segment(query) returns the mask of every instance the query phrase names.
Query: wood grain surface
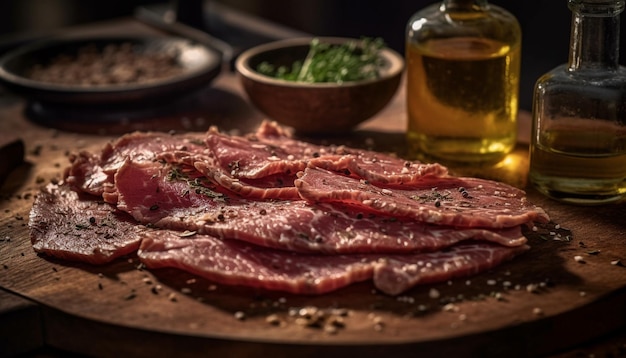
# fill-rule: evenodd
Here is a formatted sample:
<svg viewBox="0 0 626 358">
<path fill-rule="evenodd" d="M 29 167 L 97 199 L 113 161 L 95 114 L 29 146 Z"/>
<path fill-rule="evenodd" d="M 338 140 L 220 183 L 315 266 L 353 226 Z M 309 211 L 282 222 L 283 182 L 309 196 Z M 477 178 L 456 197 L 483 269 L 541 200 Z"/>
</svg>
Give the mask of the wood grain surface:
<svg viewBox="0 0 626 358">
<path fill-rule="evenodd" d="M 18 100 L 5 102 L 0 109 L 0 131 L 18 135 L 26 145 L 25 163 L 9 174 L 0 192 L 0 286 L 5 292 L 21 296 L 40 307 L 40 322 L 46 346 L 94 356 L 124 355 L 142 357 L 167 356 L 184 352 L 184 356 L 302 356 L 306 357 L 358 355 L 364 357 L 384 355 L 406 356 L 419 352 L 419 356 L 534 356 L 551 354 L 615 330 L 626 324 L 626 206 L 577 207 L 556 203 L 528 189 L 529 198 L 548 212 L 554 222 L 529 235 L 530 251 L 492 271 L 473 277 L 417 287 L 396 298 L 378 293 L 368 281 L 323 296 L 304 296 L 219 285 L 175 269 L 144 270 L 133 256 L 102 266 L 66 262 L 37 255 L 30 245 L 27 223 L 33 199 L 45 184 L 61 180 L 69 153 L 82 149 L 97 149 L 119 134 L 133 130 L 204 131 L 212 124 L 228 131 L 248 132 L 263 119 L 247 102 L 234 76 L 226 72 L 207 90 L 186 101 L 166 108 L 155 104 L 153 112 L 135 116 L 110 111 L 105 118 L 94 118 L 94 114 L 70 108 L 43 109 Z M 391 105 L 348 137 L 308 138 L 313 141 L 335 142 L 403 153 L 404 94 L 401 89 Z M 522 136 L 520 145 L 505 163 L 489 168 L 466 168 L 457 172 L 502 180 L 522 187 L 526 186 L 527 149 Z M 328 324 L 303 324 L 297 313 L 305 307 L 316 307 Z M 529 120 L 522 116 L 521 125 L 525 134 Z M 34 339 L 17 335 L 16 339 Z"/>
</svg>

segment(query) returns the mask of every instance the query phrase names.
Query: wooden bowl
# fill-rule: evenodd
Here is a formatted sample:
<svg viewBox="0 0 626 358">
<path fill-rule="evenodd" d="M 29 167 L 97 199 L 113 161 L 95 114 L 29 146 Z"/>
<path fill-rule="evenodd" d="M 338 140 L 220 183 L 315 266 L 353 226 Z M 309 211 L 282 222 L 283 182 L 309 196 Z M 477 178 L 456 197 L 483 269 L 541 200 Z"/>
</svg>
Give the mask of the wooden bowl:
<svg viewBox="0 0 626 358">
<path fill-rule="evenodd" d="M 289 67 L 296 60 L 303 60 L 306 56 L 312 38 L 297 38 L 268 43 L 244 51 L 236 60 L 235 67 L 240 76 L 241 83 L 252 104 L 271 119 L 291 127 L 298 133 L 309 134 L 340 133 L 349 131 L 381 110 L 387 105 L 398 89 L 404 67 L 404 60 L 398 53 L 388 48 L 383 48 L 380 52 L 384 64 L 377 79 L 338 83 L 306 83 L 283 80 L 260 74 L 256 69 L 259 64 L 266 61 L 276 66 L 284 65 Z M 354 39 L 331 37 L 319 37 L 320 41 L 337 44 L 349 41 L 359 41 Z"/>
</svg>

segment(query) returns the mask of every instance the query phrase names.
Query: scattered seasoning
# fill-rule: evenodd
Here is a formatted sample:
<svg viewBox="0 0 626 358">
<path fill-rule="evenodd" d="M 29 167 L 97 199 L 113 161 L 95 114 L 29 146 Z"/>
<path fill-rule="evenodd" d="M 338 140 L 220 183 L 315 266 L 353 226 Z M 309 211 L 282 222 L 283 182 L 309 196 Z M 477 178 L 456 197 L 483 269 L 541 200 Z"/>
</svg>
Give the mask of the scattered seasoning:
<svg viewBox="0 0 626 358">
<path fill-rule="evenodd" d="M 428 193 L 417 195 L 413 195 L 409 197 L 412 199 L 418 201 L 423 204 L 423 203 L 432 202 L 434 203 L 436 207 L 439 207 L 443 201 L 449 201 L 453 200 L 452 196 L 450 191 L 446 191 L 442 192 L 437 191 L 437 188 L 432 188 L 430 193 Z"/>
<path fill-rule="evenodd" d="M 431 288 L 429 292 L 429 297 L 433 299 L 436 299 L 440 297 L 440 293 L 437 289 L 433 288 Z"/>
<path fill-rule="evenodd" d="M 574 256 L 574 260 L 579 263 L 586 263 L 583 257 L 579 255 L 575 255 L 577 256 Z"/>
<path fill-rule="evenodd" d="M 468 191 L 463 187 L 459 187 L 458 190 L 464 198 L 471 198 L 471 197 Z"/>
<path fill-rule="evenodd" d="M 381 331 L 383 330 L 385 325 L 383 321 L 382 317 L 379 316 L 373 313 L 370 313 L 368 316 L 369 319 L 373 321 L 374 325 L 374 330 L 377 331 Z"/>
<path fill-rule="evenodd" d="M 532 313 L 535 315 L 539 316 L 543 315 L 543 310 L 541 308 L 537 307 L 534 307 Z"/>
<path fill-rule="evenodd" d="M 159 206 L 156 204 L 152 205 L 149 209 L 151 211 L 155 211 L 159 209 Z"/>
<path fill-rule="evenodd" d="M 275 326 L 280 326 L 285 324 L 284 321 L 279 318 L 278 315 L 274 314 L 270 314 L 272 315 L 267 316 L 265 320 L 268 324 Z"/>
<path fill-rule="evenodd" d="M 197 194 L 206 196 L 215 200 L 224 201 L 228 199 L 226 195 L 214 191 L 210 188 L 210 184 L 206 178 L 198 178 L 192 179 L 187 176 L 181 169 L 177 167 L 173 167 L 166 176 L 166 179 L 170 181 L 183 181 L 187 183 L 189 187 L 189 189 L 184 190 L 181 194 L 182 197 L 189 195 L 191 188 Z"/>
<path fill-rule="evenodd" d="M 622 260 L 616 259 L 618 260 L 613 260 L 612 259 L 611 264 L 617 266 L 622 266 L 622 267 L 624 266 L 622 262 L 620 261 Z"/>
<path fill-rule="evenodd" d="M 242 321 L 246 319 L 246 314 L 242 311 L 238 311 L 234 313 L 234 316 L 237 320 Z"/>
<path fill-rule="evenodd" d="M 535 284 L 528 284 L 526 287 L 526 291 L 530 293 L 538 293 L 539 291 L 539 285 Z"/>
</svg>

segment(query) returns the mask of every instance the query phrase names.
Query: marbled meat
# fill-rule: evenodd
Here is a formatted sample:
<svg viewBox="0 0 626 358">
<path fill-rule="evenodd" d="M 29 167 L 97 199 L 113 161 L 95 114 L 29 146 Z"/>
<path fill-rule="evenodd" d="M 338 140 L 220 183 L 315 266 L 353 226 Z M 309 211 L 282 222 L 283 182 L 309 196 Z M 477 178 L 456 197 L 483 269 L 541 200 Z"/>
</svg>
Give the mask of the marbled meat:
<svg viewBox="0 0 626 358">
<path fill-rule="evenodd" d="M 304 294 L 323 294 L 355 282 L 371 280 L 376 288 L 388 294 L 397 295 L 416 285 L 476 274 L 493 268 L 529 249 L 521 227 L 549 219 L 545 212 L 527 201 L 523 191 L 505 184 L 476 178 L 459 178 L 450 175 L 444 166 L 404 160 L 393 155 L 343 146 L 312 144 L 292 138 L 285 129 L 271 122 L 264 122 L 255 133 L 242 136 L 228 135 L 213 128 L 203 134 L 134 133 L 123 136 L 96 152 L 84 151 L 72 157 L 64 182 L 59 185 L 49 185 L 34 202 L 29 223 L 33 247 L 37 252 L 65 259 L 100 264 L 135 253 L 148 268 L 175 267 L 223 284 L 239 285 Z"/>
</svg>

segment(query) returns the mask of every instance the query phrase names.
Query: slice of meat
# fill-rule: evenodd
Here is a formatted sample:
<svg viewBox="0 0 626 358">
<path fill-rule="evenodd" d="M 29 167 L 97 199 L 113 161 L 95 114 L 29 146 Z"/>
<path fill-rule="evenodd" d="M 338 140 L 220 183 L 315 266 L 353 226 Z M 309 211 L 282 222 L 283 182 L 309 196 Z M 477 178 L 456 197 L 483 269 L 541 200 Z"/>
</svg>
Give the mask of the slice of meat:
<svg viewBox="0 0 626 358">
<path fill-rule="evenodd" d="M 80 195 L 65 185 L 60 186 L 49 184 L 36 198 L 30 213 L 29 227 L 32 246 L 36 252 L 67 260 L 86 262 L 93 264 L 104 264 L 126 254 L 134 253 L 139 248 L 140 238 L 136 235 L 142 228 L 125 213 L 118 211 L 112 206 L 90 196 Z"/>
<path fill-rule="evenodd" d="M 524 191 L 503 183 L 475 178 L 466 178 L 448 177 L 442 178 L 426 177 L 420 183 L 400 188 L 386 188 L 373 185 L 369 182 L 337 174 L 318 168 L 307 168 L 295 184 L 302 198 L 313 203 L 325 202 L 330 203 L 341 203 L 368 212 L 409 218 L 427 223 L 460 227 L 477 227 L 500 228 L 520 225 L 534 221 L 548 222 L 549 217 L 543 210 L 527 201 Z"/>
<path fill-rule="evenodd" d="M 280 173 L 268 175 L 257 179 L 250 179 L 246 178 L 236 179 L 217 168 L 209 163 L 201 161 L 195 161 L 194 166 L 200 173 L 214 181 L 221 186 L 241 196 L 253 199 L 264 199 L 295 200 L 300 199 L 299 193 L 294 185 L 295 175 Z"/>
<path fill-rule="evenodd" d="M 295 178 L 296 173 L 302 170 L 306 167 L 308 159 L 318 156 L 322 147 L 286 138 L 282 138 L 282 146 L 280 142 L 273 143 L 263 142 L 252 136 L 245 137 L 231 136 L 215 131 L 210 131 L 206 138 L 207 145 L 223 170 L 234 178 L 256 179 L 275 174 L 291 175 Z"/>
<path fill-rule="evenodd" d="M 355 282 L 364 281 L 372 277 L 373 267 L 370 261 L 361 262 L 359 257 L 351 255 L 335 256 L 304 256 L 291 252 L 281 251 L 258 247 L 240 241 L 220 239 L 206 235 L 190 238 L 182 238 L 173 231 L 152 232 L 143 232 L 141 246 L 138 252 L 139 259 L 149 268 L 174 267 L 223 284 L 234 285 L 241 285 L 272 290 L 278 290 L 301 294 L 321 294 L 330 292 Z"/>
<path fill-rule="evenodd" d="M 427 164 L 416 162 L 410 162 L 392 155 L 344 146 L 328 145 L 317 145 L 292 138 L 284 129 L 274 123 L 265 121 L 259 128 L 255 134 L 244 137 L 240 136 L 230 136 L 220 133 L 216 130 L 210 131 L 206 139 L 207 145 L 218 160 L 217 164 L 232 177 L 238 179 L 255 179 L 276 174 L 291 175 L 295 176 L 297 172 L 304 170 L 307 165 L 320 166 L 330 170 L 343 171 L 348 170 L 366 179 L 383 183 L 405 183 L 417 180 L 422 176 L 442 176 L 447 175 L 447 168 L 439 164 Z"/>
<path fill-rule="evenodd" d="M 327 155 L 312 159 L 308 163 L 308 167 L 317 167 L 331 171 L 339 172 L 345 175 L 366 180 L 371 183 L 376 184 L 382 184 L 387 186 L 394 185 L 398 186 L 418 184 L 432 177 L 444 177 L 448 175 L 447 168 L 439 164 L 426 164 L 413 161 L 408 161 L 393 157 L 383 156 L 377 153 L 369 152 L 360 152 L 362 153 L 343 155 Z"/>
<path fill-rule="evenodd" d="M 426 224 L 407 219 L 399 219 L 383 215 L 365 215 L 361 212 L 346 207 L 325 205 L 315 206 L 301 200 L 278 201 L 245 199 L 228 193 L 222 187 L 213 185 L 204 178 L 191 178 L 177 168 L 156 163 L 136 163 L 128 160 L 119 170 L 116 176 L 119 198 L 118 208 L 129 213 L 139 222 L 157 227 L 179 230 L 185 230 L 227 238 L 242 240 L 262 246 L 305 252 L 339 253 L 360 252 L 391 252 L 434 251 L 468 239 L 491 241 L 506 246 L 520 246 L 527 242 L 519 227 L 495 230 L 476 228 L 461 229 L 453 227 Z"/>
<path fill-rule="evenodd" d="M 507 248 L 485 243 L 468 243 L 459 244 L 438 252 L 409 255 L 400 255 L 388 256 L 376 262 L 373 279 L 377 288 L 386 293 L 392 295 L 400 294 L 412 287 L 417 285 L 440 282 L 455 278 L 471 276 L 488 270 L 514 258 L 530 249 L 527 245 L 518 246 L 513 248 Z"/>
<path fill-rule="evenodd" d="M 145 231 L 139 234 L 143 240 L 137 256 L 149 268 L 175 267 L 219 283 L 285 291 L 297 294 L 321 294 L 333 291 L 351 284 L 373 278 L 375 287 L 387 294 L 398 295 L 418 284 L 438 282 L 474 274 L 493 268 L 527 250 L 527 245 L 511 248 L 484 243 L 459 244 L 442 252 L 399 255 L 326 255 L 304 254 L 269 249 L 234 240 L 223 240 L 210 236 L 182 237 L 174 231 Z"/>
<path fill-rule="evenodd" d="M 83 151 L 70 157 L 72 163 L 66 172 L 66 180 L 74 190 L 82 191 L 90 194 L 99 196 L 106 192 L 114 192 L 106 186 L 112 185 L 115 173 L 128 157 L 136 162 L 148 162 L 156 160 L 161 152 L 176 150 L 192 150 L 198 152 L 204 151 L 203 134 L 184 134 L 178 135 L 156 132 L 134 132 L 120 137 L 114 143 L 107 143 L 100 153 L 96 154 L 87 151 Z M 115 202 L 115 197 L 111 197 L 107 202 Z"/>
<path fill-rule="evenodd" d="M 238 178 L 233 177 L 220 166 L 216 164 L 216 158 L 197 153 L 177 151 L 170 151 L 159 154 L 159 158 L 170 164 L 196 170 L 204 176 L 232 192 L 236 193 L 241 196 L 256 199 L 274 199 L 289 200 L 300 199 L 299 195 L 294 185 L 296 174 L 287 174 L 281 173 L 269 175 L 258 179 Z"/>
</svg>

